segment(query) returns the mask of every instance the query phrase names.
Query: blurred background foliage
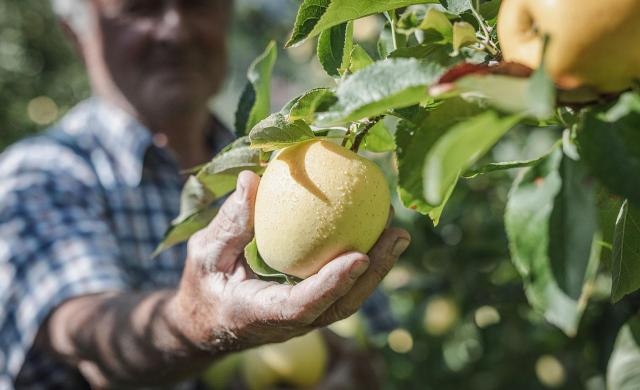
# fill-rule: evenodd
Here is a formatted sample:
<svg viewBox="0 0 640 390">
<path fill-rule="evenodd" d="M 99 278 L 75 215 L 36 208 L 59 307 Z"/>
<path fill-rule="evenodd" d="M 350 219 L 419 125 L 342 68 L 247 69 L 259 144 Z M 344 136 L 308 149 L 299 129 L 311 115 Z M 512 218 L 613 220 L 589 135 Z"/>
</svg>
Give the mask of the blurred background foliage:
<svg viewBox="0 0 640 390">
<path fill-rule="evenodd" d="M 593 301 L 588 307 L 576 338 L 568 338 L 559 330 L 547 324 L 527 304 L 519 277 L 510 262 L 502 217 L 512 175 L 504 173 L 466 181 L 455 193 L 437 229 L 426 219 L 396 203 L 396 223 L 412 231 L 413 245 L 383 283 L 400 327 L 388 334 L 359 336 L 360 345 L 380 351 L 386 362 L 383 389 L 579 389 L 604 390 L 604 374 L 611 347 L 620 323 L 630 314 L 625 307 L 607 305 L 610 280 L 604 272 L 597 280 Z M 46 0 L 1 0 L 0 5 L 0 151 L 18 139 L 41 130 L 52 124 L 76 103 L 90 95 L 82 65 L 59 29 Z M 298 2 L 294 0 L 237 0 L 228 81 L 223 92 L 212 103 L 212 108 L 230 126 L 249 63 L 272 38 L 283 44 L 293 23 Z M 316 59 L 313 43 L 285 51 L 281 50 L 273 81 L 273 108 L 278 109 L 290 98 L 311 87 L 330 84 Z M 514 157 L 536 156 L 549 147 L 554 129 L 521 128 L 510 135 L 494 150 L 492 159 L 504 161 Z M 382 21 L 374 17 L 356 23 L 356 40 L 373 50 Z M 385 167 L 393 180 L 393 159 L 388 155 L 372 156 Z"/>
</svg>

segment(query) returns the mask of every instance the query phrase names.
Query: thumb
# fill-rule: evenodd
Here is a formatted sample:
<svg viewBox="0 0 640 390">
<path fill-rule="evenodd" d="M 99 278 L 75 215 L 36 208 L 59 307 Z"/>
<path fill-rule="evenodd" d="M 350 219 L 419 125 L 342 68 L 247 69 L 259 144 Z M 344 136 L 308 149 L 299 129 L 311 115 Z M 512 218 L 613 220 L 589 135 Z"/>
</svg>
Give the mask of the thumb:
<svg viewBox="0 0 640 390">
<path fill-rule="evenodd" d="M 197 242 L 201 243 L 201 248 L 206 250 L 206 258 L 212 259 L 218 264 L 218 268 L 226 268 L 220 263 L 234 262 L 243 251 L 245 246 L 253 239 L 254 207 L 257 190 L 260 178 L 252 171 L 242 171 L 238 177 L 236 189 L 223 204 L 216 216 L 206 229 L 200 232 Z"/>
</svg>

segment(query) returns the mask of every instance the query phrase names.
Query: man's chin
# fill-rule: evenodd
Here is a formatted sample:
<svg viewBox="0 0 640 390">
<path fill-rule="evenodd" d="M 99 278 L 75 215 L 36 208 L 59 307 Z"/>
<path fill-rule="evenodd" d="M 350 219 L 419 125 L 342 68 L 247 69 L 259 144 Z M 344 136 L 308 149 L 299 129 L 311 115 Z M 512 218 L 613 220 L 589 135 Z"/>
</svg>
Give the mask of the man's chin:
<svg viewBox="0 0 640 390">
<path fill-rule="evenodd" d="M 213 91 L 205 91 L 202 84 L 198 85 L 168 83 L 165 85 L 147 89 L 142 97 L 145 106 L 149 107 L 153 107 L 154 111 L 160 114 L 182 113 L 189 112 L 195 112 L 206 109 L 209 99 L 213 95 Z"/>
</svg>

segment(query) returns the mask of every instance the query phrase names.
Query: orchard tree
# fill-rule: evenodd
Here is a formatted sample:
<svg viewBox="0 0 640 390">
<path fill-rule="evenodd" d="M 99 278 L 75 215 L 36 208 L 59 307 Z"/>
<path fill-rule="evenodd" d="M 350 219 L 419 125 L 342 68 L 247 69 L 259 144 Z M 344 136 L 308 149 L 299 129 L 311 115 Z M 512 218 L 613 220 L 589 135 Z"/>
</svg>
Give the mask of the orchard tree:
<svg viewBox="0 0 640 390">
<path fill-rule="evenodd" d="M 600 269 L 611 270 L 611 305 L 623 299 L 638 309 L 636 292 L 640 287 L 640 49 L 640 0 L 621 0 L 614 2 L 571 0 L 544 3 L 534 0 L 473 1 L 469 0 L 304 0 L 300 7 L 287 48 L 317 38 L 317 59 L 336 84 L 321 86 L 294 98 L 277 113 L 270 110 L 270 77 L 278 52 L 273 42 L 250 67 L 246 87 L 238 107 L 235 126 L 239 138 L 205 166 L 194 170 L 184 189 L 182 208 L 159 251 L 186 239 L 213 219 L 215 202 L 234 189 L 238 172 L 249 169 L 261 175 L 284 154 L 302 155 L 290 162 L 290 171 L 305 169 L 305 151 L 322 142 L 334 142 L 348 161 L 359 160 L 358 152 L 393 152 L 397 177 L 397 195 L 405 207 L 426 216 L 437 226 L 458 183 L 504 170 L 520 170 L 508 196 L 504 219 L 512 262 L 519 274 L 530 306 L 571 338 L 577 333 Z M 358 248 L 353 242 L 374 224 L 379 235 L 387 208 L 378 204 L 371 212 L 385 211 L 384 216 L 370 217 L 366 198 L 353 202 L 339 203 L 329 216 L 362 212 L 376 221 L 351 224 L 336 223 L 337 235 L 319 233 L 319 238 L 270 233 L 267 242 L 281 249 L 290 245 L 301 255 L 336 247 L 337 237 L 346 237 L 337 250 L 360 249 L 366 251 L 373 243 Z M 622 327 L 608 364 L 608 386 L 612 389 L 640 389 L 640 320 L 634 316 Z M 524 127 L 552 131 L 557 141 L 547 152 L 533 159 L 486 162 L 489 151 L 512 130 Z M 292 258 L 284 265 L 271 262 L 257 239 L 246 248 L 245 258 L 258 277 L 293 284 L 309 272 L 286 272 L 305 258 Z M 274 179 L 283 190 L 270 186 L 269 202 L 285 204 L 290 213 L 277 218 L 281 225 L 307 218 L 320 206 L 293 201 L 287 185 L 296 176 Z M 353 40 L 354 20 L 381 13 L 386 20 L 374 54 Z M 327 163 L 324 176 L 342 179 L 347 197 L 361 185 L 348 186 L 350 180 L 361 180 L 338 164 Z M 377 189 L 366 188 L 374 197 Z"/>
</svg>

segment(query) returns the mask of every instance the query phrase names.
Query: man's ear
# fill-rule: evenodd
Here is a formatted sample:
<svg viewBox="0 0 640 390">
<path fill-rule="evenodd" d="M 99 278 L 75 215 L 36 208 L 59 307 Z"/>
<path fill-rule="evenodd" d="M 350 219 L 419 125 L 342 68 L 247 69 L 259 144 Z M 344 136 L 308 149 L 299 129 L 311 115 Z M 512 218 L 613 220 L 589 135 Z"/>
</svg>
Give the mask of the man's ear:
<svg viewBox="0 0 640 390">
<path fill-rule="evenodd" d="M 60 19 L 59 21 L 59 25 L 68 41 L 72 46 L 74 50 L 81 60 L 84 62 L 84 55 L 81 42 L 77 34 L 69 24 L 67 21 Z"/>
</svg>

